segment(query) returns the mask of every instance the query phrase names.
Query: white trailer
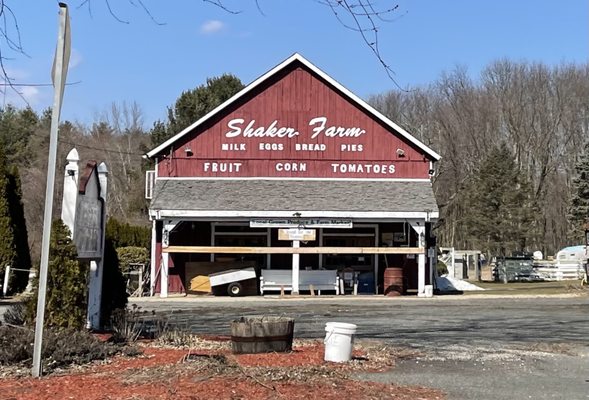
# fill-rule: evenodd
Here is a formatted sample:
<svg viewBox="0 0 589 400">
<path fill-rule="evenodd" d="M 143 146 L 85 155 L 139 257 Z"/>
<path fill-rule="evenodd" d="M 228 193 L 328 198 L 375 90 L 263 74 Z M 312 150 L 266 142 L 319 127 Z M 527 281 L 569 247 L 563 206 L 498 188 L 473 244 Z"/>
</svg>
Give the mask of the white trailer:
<svg viewBox="0 0 589 400">
<path fill-rule="evenodd" d="M 231 296 L 240 296 L 245 294 L 245 287 L 249 280 L 253 280 L 253 284 L 257 283 L 257 278 L 255 269 L 252 267 L 249 268 L 241 269 L 232 269 L 210 274 L 209 277 L 211 288 L 219 288 L 226 285 L 227 287 L 227 293 Z"/>
</svg>

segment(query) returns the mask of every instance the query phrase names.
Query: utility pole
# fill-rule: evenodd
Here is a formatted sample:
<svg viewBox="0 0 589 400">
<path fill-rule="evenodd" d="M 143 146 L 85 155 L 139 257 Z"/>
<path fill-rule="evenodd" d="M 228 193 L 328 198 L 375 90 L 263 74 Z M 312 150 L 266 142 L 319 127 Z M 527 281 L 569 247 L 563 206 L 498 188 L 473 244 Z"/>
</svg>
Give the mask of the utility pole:
<svg viewBox="0 0 589 400">
<path fill-rule="evenodd" d="M 47 282 L 52 213 L 57 152 L 58 130 L 61 107 L 71 48 L 70 31 L 68 9 L 66 3 L 59 3 L 59 29 L 56 52 L 52 72 L 54 91 L 54 101 L 52 111 L 46 190 L 41 259 L 39 274 L 38 296 L 35 331 L 32 375 L 39 378 L 42 374 L 41 359 Z"/>
</svg>

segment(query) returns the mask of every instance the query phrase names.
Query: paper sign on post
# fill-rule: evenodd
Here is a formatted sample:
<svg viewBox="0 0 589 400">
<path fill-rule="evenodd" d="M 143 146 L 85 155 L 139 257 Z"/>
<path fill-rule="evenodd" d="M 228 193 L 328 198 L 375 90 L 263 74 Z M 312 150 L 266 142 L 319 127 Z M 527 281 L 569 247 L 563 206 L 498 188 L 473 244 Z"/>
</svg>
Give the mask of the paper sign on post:
<svg viewBox="0 0 589 400">
<path fill-rule="evenodd" d="M 314 241 L 316 237 L 316 229 L 306 229 L 292 228 L 290 229 L 279 229 L 279 234 L 278 236 L 279 240 L 308 241 Z"/>
</svg>

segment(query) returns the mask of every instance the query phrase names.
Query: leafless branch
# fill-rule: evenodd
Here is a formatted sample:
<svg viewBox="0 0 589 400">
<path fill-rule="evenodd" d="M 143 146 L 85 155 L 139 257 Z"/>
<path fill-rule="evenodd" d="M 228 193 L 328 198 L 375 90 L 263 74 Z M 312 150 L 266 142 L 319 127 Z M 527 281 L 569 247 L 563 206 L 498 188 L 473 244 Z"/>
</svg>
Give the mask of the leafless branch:
<svg viewBox="0 0 589 400">
<path fill-rule="evenodd" d="M 381 53 L 379 46 L 379 28 L 375 21 L 378 20 L 385 22 L 389 22 L 385 17 L 398 10 L 398 4 L 390 8 L 380 9 L 375 8 L 374 2 L 370 0 L 316 0 L 317 3 L 329 7 L 333 14 L 344 27 L 360 34 L 362 39 L 372 52 L 383 67 L 387 75 L 397 88 L 403 91 L 408 91 L 402 88 L 394 77 L 395 73 L 391 67 L 385 60 Z M 344 21 L 341 14 L 351 20 L 351 24 Z"/>
<path fill-rule="evenodd" d="M 20 29 L 17 18 L 11 8 L 6 4 L 4 0 L 0 0 L 0 78 L 4 81 L 0 83 L 3 89 L 0 89 L 0 93 L 5 93 L 8 87 L 15 92 L 24 102 L 28 106 L 29 104 L 22 92 L 17 89 L 16 86 L 6 70 L 5 61 L 10 58 L 6 57 L 3 44 L 5 43 L 8 48 L 9 49 L 19 54 L 27 56 L 22 45 Z M 13 28 L 14 33 L 10 33 Z"/>
<path fill-rule="evenodd" d="M 144 3 L 142 0 L 129 0 L 130 3 L 136 7 L 139 6 L 149 17 L 152 21 L 153 22 L 158 25 L 166 25 L 166 23 L 163 23 L 156 20 L 153 15 L 149 9 Z"/>
<path fill-rule="evenodd" d="M 203 2 L 208 3 L 209 3 L 218 7 L 229 13 L 233 14 L 237 14 L 241 13 L 241 11 L 233 10 L 224 5 L 222 0 L 202 0 Z"/>
</svg>

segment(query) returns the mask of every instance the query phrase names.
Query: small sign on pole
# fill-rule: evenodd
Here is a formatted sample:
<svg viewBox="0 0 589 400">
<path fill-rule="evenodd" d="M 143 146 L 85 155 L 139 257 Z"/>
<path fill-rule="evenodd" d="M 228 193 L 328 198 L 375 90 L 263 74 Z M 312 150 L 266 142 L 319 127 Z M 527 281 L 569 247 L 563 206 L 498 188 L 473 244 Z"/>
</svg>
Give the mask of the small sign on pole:
<svg viewBox="0 0 589 400">
<path fill-rule="evenodd" d="M 66 78 L 71 47 L 68 9 L 66 4 L 59 2 L 59 29 L 57 45 L 52 75 L 54 90 L 54 99 L 52 111 L 49 148 L 43 229 L 43 234 L 41 246 L 41 257 L 39 271 L 37 311 L 36 315 L 32 375 L 39 378 L 42 373 L 41 362 L 42 344 L 48 269 L 53 199 L 53 195 L 56 165 L 59 121 L 61 105 Z"/>
<path fill-rule="evenodd" d="M 278 234 L 278 240 L 305 241 L 314 241 L 316 238 L 316 229 L 309 229 L 291 228 L 289 229 L 279 229 Z"/>
</svg>

